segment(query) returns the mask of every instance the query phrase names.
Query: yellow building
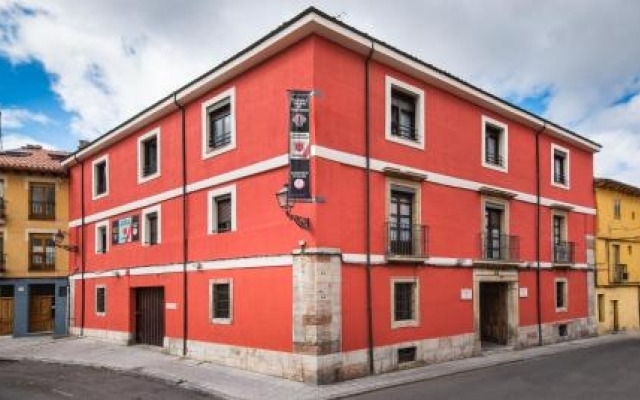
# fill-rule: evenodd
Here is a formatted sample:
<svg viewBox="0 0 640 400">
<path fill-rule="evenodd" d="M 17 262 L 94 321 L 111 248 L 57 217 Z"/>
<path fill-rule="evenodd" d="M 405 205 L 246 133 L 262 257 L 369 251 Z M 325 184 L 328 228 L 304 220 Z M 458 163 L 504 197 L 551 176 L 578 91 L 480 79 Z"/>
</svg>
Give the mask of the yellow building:
<svg viewBox="0 0 640 400">
<path fill-rule="evenodd" d="M 60 229 L 63 233 L 68 224 L 68 182 L 67 173 L 60 163 L 67 153 L 48 150 L 36 145 L 28 145 L 16 150 L 0 151 L 0 335 L 22 336 L 33 333 L 50 332 L 56 334 L 66 334 L 67 328 L 68 252 L 57 246 L 56 234 Z"/>
<path fill-rule="evenodd" d="M 638 330 L 640 326 L 640 188 L 609 179 L 596 179 L 594 187 L 597 207 L 596 260 L 597 269 L 596 278 L 596 289 L 598 317 L 598 331 L 602 333 L 624 330 Z"/>
</svg>

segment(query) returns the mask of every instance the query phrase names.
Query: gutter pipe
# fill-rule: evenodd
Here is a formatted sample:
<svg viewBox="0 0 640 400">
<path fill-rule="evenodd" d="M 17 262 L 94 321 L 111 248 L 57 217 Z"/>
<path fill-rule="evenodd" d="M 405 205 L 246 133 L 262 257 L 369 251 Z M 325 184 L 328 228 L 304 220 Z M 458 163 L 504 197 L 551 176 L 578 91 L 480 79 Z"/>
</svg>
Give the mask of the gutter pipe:
<svg viewBox="0 0 640 400">
<path fill-rule="evenodd" d="M 538 345 L 543 346 L 542 333 L 542 322 L 541 299 L 541 215 L 541 184 L 540 161 L 540 134 L 546 130 L 546 122 L 544 122 L 540 130 L 536 131 L 535 142 L 536 170 L 536 240 L 535 244 L 536 258 L 536 307 L 538 331 Z"/>
<path fill-rule="evenodd" d="M 370 188 L 371 184 L 370 147 L 370 68 L 370 62 L 375 50 L 373 41 L 371 47 L 365 62 L 365 155 L 365 242 L 366 264 L 366 291 L 367 313 L 368 360 L 369 372 L 373 375 L 375 371 L 374 364 L 374 346 L 373 323 L 372 297 L 371 256 L 371 197 Z"/>
</svg>

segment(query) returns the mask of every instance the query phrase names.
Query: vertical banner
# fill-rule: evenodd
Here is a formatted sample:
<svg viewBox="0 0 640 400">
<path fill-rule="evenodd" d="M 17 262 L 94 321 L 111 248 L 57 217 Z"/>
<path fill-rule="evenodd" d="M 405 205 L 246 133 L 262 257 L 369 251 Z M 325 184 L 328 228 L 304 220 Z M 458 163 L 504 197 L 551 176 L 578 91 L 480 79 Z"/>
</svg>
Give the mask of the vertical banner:
<svg viewBox="0 0 640 400">
<path fill-rule="evenodd" d="M 310 164 L 310 103 L 311 91 L 289 91 L 290 118 L 289 121 L 289 152 L 290 166 L 289 189 L 289 197 L 293 199 L 311 199 Z"/>
</svg>

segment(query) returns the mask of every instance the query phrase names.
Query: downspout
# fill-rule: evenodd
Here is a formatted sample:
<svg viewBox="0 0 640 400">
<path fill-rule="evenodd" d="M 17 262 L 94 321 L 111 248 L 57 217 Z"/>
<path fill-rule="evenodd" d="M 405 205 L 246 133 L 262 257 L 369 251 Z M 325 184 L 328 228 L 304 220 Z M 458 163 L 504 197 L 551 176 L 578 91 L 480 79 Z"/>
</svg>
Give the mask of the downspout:
<svg viewBox="0 0 640 400">
<path fill-rule="evenodd" d="M 535 142 L 536 168 L 536 240 L 535 244 L 536 258 L 536 304 L 538 333 L 538 345 L 543 346 L 542 333 L 542 322 L 541 299 L 541 215 L 541 184 L 540 161 L 540 135 L 546 128 L 546 122 L 543 122 L 543 126 L 540 130 L 536 131 Z"/>
<path fill-rule="evenodd" d="M 85 254 L 85 207 L 85 189 L 84 166 L 84 162 L 79 160 L 76 153 L 74 154 L 74 158 L 81 168 L 81 180 L 80 178 L 81 186 L 81 236 L 80 254 L 81 260 L 81 304 L 80 327 L 80 336 L 84 336 L 85 316 L 85 276 L 86 265 Z"/>
<path fill-rule="evenodd" d="M 369 370 L 370 374 L 374 374 L 375 370 L 374 365 L 374 344 L 373 325 L 371 267 L 371 228 L 370 211 L 371 205 L 370 182 L 371 175 L 370 160 L 370 89 L 369 78 L 370 62 L 374 52 L 374 42 L 371 42 L 371 47 L 365 62 L 365 146 L 365 236 L 366 270 L 366 290 L 367 312 L 367 330 Z"/>
<path fill-rule="evenodd" d="M 187 182 L 186 159 L 186 130 L 185 109 L 184 105 L 180 104 L 177 98 L 178 92 L 175 92 L 173 98 L 174 104 L 180 109 L 181 117 L 181 140 L 182 152 L 181 156 L 182 180 L 182 263 L 183 291 L 183 348 L 182 350 L 183 356 L 187 356 L 188 322 L 188 279 L 187 274 L 188 252 L 188 242 L 187 215 L 187 200 L 186 196 Z"/>
</svg>

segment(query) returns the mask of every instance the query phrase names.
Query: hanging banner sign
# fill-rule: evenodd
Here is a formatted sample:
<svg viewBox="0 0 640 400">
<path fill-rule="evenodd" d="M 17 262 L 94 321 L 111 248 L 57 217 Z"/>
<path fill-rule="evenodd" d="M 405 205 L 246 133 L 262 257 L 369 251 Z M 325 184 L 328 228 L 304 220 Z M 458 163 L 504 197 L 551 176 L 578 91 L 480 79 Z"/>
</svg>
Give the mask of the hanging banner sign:
<svg viewBox="0 0 640 400">
<path fill-rule="evenodd" d="M 112 226 L 112 242 L 114 245 L 127 243 L 131 242 L 138 241 L 139 237 L 139 216 L 130 216 L 119 220 L 113 221 Z"/>
<path fill-rule="evenodd" d="M 289 91 L 290 116 L 289 121 L 289 153 L 290 167 L 289 190 L 289 197 L 295 199 L 311 199 L 310 174 L 310 103 L 311 91 Z"/>
</svg>

